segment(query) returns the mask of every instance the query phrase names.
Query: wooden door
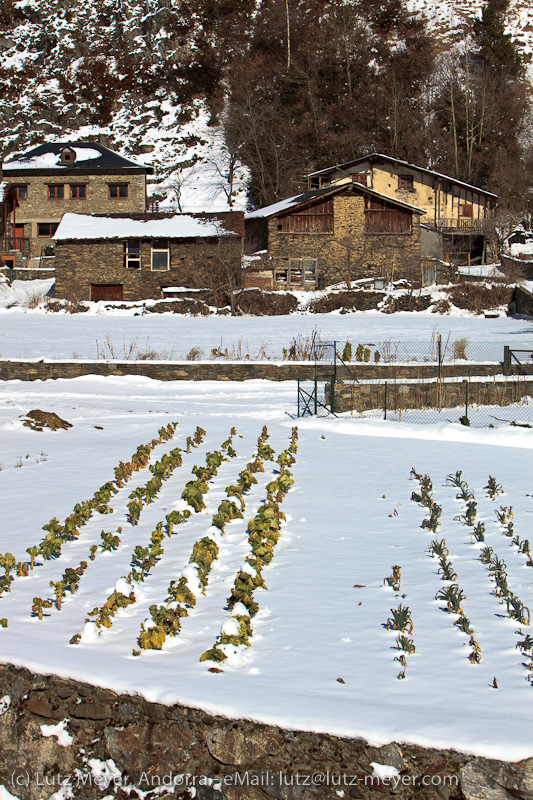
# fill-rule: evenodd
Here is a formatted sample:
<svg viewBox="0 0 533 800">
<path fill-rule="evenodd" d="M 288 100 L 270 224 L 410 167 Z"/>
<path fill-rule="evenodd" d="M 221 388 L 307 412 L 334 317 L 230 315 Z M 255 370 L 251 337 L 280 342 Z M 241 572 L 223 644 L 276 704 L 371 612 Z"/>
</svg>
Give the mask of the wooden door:
<svg viewBox="0 0 533 800">
<path fill-rule="evenodd" d="M 123 300 L 123 285 L 111 284 L 91 284 L 90 290 L 90 299 L 93 301 L 102 301 L 100 300 L 108 301 Z"/>
<path fill-rule="evenodd" d="M 12 249 L 17 250 L 24 250 L 23 244 L 24 232 L 24 224 L 13 224 L 12 235 L 13 240 L 12 245 Z"/>
</svg>

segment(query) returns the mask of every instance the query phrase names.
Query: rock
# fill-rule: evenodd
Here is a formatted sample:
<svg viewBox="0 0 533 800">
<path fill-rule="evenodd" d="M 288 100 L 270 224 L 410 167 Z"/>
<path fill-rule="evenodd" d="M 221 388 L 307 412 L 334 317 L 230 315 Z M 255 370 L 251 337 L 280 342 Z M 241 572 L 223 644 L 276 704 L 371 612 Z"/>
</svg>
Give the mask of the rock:
<svg viewBox="0 0 533 800">
<path fill-rule="evenodd" d="M 80 704 L 70 705 L 69 712 L 72 717 L 80 719 L 100 720 L 111 719 L 113 712 L 112 707 L 108 704 L 96 702 L 95 703 L 87 702 L 81 702 Z"/>
<path fill-rule="evenodd" d="M 206 744 L 212 756 L 221 763 L 231 765 L 241 765 L 250 764 L 263 757 L 276 754 L 284 741 L 280 735 L 266 728 L 255 728 L 245 731 L 237 727 L 218 728 L 206 734 Z"/>
<path fill-rule="evenodd" d="M 533 774 L 514 764 L 500 761 L 475 758 L 465 765 L 459 773 L 461 787 L 466 800 L 533 800 Z"/>
<path fill-rule="evenodd" d="M 27 711 L 33 714 L 47 719 L 58 720 L 62 719 L 65 715 L 63 710 L 53 707 L 52 704 L 45 699 L 40 699 L 36 697 L 31 697 L 24 704 Z"/>
<path fill-rule="evenodd" d="M 406 770 L 407 766 L 403 758 L 402 752 L 398 746 L 393 743 L 380 748 L 367 748 L 365 755 L 369 758 L 369 762 L 376 762 L 380 764 L 391 766 L 401 772 Z"/>
</svg>

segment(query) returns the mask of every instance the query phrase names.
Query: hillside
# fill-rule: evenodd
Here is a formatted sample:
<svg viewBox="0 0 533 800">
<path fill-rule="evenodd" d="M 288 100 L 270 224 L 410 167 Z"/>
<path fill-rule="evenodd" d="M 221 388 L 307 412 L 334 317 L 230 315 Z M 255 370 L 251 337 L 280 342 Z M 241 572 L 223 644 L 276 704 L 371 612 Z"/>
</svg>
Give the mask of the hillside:
<svg viewBox="0 0 533 800">
<path fill-rule="evenodd" d="M 293 171 L 285 169 L 286 183 L 258 187 L 256 150 L 269 146 L 263 141 L 233 145 L 234 134 L 223 122 L 224 94 L 232 93 L 236 120 L 241 112 L 235 97 L 239 63 L 256 94 L 262 112 L 269 105 L 245 67 L 259 51 L 269 66 L 281 58 L 268 36 L 272 21 L 268 3 L 212 4 L 198 0 L 176 4 L 168 0 L 76 0 L 67 4 L 60 0 L 4 0 L 0 17 L 0 153 L 3 157 L 44 141 L 100 138 L 122 154 L 143 158 L 156 169 L 150 193 L 179 209 L 245 207 L 250 170 L 239 164 L 238 155 L 252 171 L 251 190 L 256 201 L 286 193 L 311 165 L 346 156 L 349 138 L 332 141 L 332 131 L 315 117 L 316 141 L 333 142 L 329 148 L 312 143 L 303 148 L 298 140 L 297 123 L 305 124 L 311 112 L 290 100 L 294 91 L 302 98 L 306 92 L 299 55 L 300 40 L 315 38 L 309 34 L 309 24 L 319 30 L 327 15 L 312 3 L 294 3 L 291 34 L 295 75 L 287 91 L 277 71 L 265 76 L 284 105 L 293 103 L 292 138 L 296 154 L 277 140 L 272 144 L 282 163 L 290 163 Z M 471 29 L 472 20 L 481 13 L 483 3 L 451 0 L 408 0 L 408 7 L 428 20 L 428 30 L 437 50 L 446 49 Z M 374 37 L 366 63 L 372 71 L 362 77 L 360 66 L 354 66 L 354 78 L 358 75 L 362 86 L 393 67 L 383 46 L 397 47 L 399 37 L 415 36 L 390 0 L 395 17 L 391 22 L 368 15 L 364 20 L 357 1 L 344 7 L 351 11 L 350 25 L 366 25 Z M 507 29 L 525 61 L 531 62 L 533 47 L 533 10 L 526 0 L 511 0 L 506 19 Z M 393 120 L 383 108 L 379 122 L 385 130 L 376 134 L 377 122 L 368 118 L 367 129 L 356 133 L 359 149 L 388 147 Z M 403 142 L 390 139 L 390 146 L 412 161 L 421 154 L 415 149 L 408 150 L 413 132 L 406 131 Z M 330 89 L 319 82 L 315 89 L 329 114 L 325 91 Z M 330 56 L 317 45 L 317 56 L 331 72 Z M 275 108 L 271 111 L 287 135 L 290 131 Z M 424 57 L 414 44 L 410 55 L 421 64 Z M 373 103 L 368 90 L 360 114 Z M 307 127 L 299 134 L 308 142 Z M 421 104 L 418 94 L 408 102 Z M 274 171 L 267 156 L 267 172 Z M 349 46 L 361 50 L 356 40 Z"/>
</svg>

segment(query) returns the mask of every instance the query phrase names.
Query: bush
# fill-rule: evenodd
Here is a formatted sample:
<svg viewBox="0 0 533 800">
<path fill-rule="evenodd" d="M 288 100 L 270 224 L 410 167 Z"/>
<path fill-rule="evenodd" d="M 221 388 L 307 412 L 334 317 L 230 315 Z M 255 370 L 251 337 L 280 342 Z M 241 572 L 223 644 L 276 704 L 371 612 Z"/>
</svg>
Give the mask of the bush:
<svg viewBox="0 0 533 800">
<path fill-rule="evenodd" d="M 367 291 L 347 291 L 336 292 L 321 298 L 313 301 L 309 304 L 308 309 L 311 313 L 328 313 L 332 311 L 339 310 L 349 311 L 362 310 L 377 309 L 378 305 L 385 298 L 382 293 Z"/>
<path fill-rule="evenodd" d="M 508 305 L 512 299 L 513 289 L 505 284 L 498 284 L 489 286 L 483 283 L 463 283 L 450 287 L 448 292 L 448 296 L 450 300 L 457 308 L 469 310 L 477 314 L 481 314 L 488 310 Z"/>
<path fill-rule="evenodd" d="M 286 315 L 294 312 L 298 305 L 297 299 L 292 294 L 282 293 L 268 292 L 257 289 L 249 289 L 239 293 L 236 300 L 237 307 L 242 314 L 246 314 L 258 316 L 269 316 Z"/>
</svg>

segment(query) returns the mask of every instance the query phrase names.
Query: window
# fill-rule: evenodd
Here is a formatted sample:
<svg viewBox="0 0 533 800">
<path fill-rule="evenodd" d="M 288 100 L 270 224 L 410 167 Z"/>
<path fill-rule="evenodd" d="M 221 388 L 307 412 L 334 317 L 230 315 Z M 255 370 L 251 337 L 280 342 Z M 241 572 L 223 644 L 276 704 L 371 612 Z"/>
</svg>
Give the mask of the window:
<svg viewBox="0 0 533 800">
<path fill-rule="evenodd" d="M 108 184 L 109 197 L 110 199 L 127 198 L 128 196 L 128 184 Z"/>
<path fill-rule="evenodd" d="M 169 254 L 168 239 L 157 239 L 152 241 L 151 266 L 152 271 L 167 271 L 169 268 Z"/>
<path fill-rule="evenodd" d="M 15 195 L 19 201 L 22 200 L 26 200 L 28 197 L 28 185 L 16 185 L 13 187 Z"/>
<path fill-rule="evenodd" d="M 413 191 L 413 176 L 409 175 L 398 175 L 398 190 Z"/>
<path fill-rule="evenodd" d="M 76 159 L 76 154 L 74 150 L 70 148 L 64 148 L 61 152 L 60 157 L 61 163 L 73 163 Z"/>
<path fill-rule="evenodd" d="M 362 185 L 364 186 L 368 186 L 368 174 L 365 172 L 361 173 L 356 173 L 352 174 L 351 178 L 353 183 L 357 183 Z"/>
<path fill-rule="evenodd" d="M 70 199 L 86 199 L 86 184 L 75 184 L 70 186 Z"/>
<path fill-rule="evenodd" d="M 38 223 L 37 227 L 38 229 L 38 237 L 46 237 L 50 238 L 54 235 L 58 227 L 58 223 Z"/>
<path fill-rule="evenodd" d="M 463 217 L 472 218 L 473 216 L 473 205 L 471 204 L 464 204 L 460 206 L 460 216 Z"/>
<path fill-rule="evenodd" d="M 124 242 L 124 265 L 126 268 L 141 269 L 140 239 L 132 239 Z"/>
<path fill-rule="evenodd" d="M 318 259 L 313 257 L 295 258 L 288 258 L 288 267 L 283 264 L 275 267 L 275 283 L 298 287 L 315 288 L 318 281 Z"/>
<path fill-rule="evenodd" d="M 64 199 L 64 184 L 55 184 L 53 185 L 48 185 L 48 199 Z"/>
</svg>

